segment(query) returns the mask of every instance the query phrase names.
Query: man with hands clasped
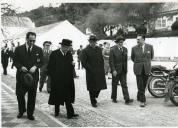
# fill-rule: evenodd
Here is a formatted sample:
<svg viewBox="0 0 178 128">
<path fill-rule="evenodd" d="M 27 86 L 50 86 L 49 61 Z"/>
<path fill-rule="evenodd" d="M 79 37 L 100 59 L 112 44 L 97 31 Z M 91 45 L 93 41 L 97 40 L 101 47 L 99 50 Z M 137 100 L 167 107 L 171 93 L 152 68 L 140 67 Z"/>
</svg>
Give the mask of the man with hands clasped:
<svg viewBox="0 0 178 128">
<path fill-rule="evenodd" d="M 17 80 L 16 85 L 16 92 L 18 104 L 19 113 L 17 116 L 17 118 L 21 118 L 26 111 L 27 111 L 27 117 L 29 120 L 33 120 L 35 119 L 33 115 L 35 108 L 36 95 L 38 82 L 39 80 L 39 71 L 38 69 L 42 66 L 43 62 L 42 63 L 43 54 L 42 49 L 34 44 L 36 40 L 36 34 L 33 32 L 28 32 L 26 35 L 26 43 L 20 46 L 15 49 L 14 61 L 14 65 L 15 65 L 17 69 L 16 80 Z M 28 91 L 27 105 L 27 109 L 26 110 L 25 95 Z"/>
</svg>

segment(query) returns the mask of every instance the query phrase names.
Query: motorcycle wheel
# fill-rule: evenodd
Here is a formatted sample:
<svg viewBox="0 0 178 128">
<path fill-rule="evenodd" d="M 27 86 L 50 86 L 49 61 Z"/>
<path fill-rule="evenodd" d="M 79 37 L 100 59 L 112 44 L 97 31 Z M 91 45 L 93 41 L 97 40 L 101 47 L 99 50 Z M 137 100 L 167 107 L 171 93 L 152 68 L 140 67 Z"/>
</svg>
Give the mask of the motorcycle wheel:
<svg viewBox="0 0 178 128">
<path fill-rule="evenodd" d="M 173 104 L 177 106 L 178 106 L 178 83 L 175 83 L 170 90 L 171 91 L 171 95 L 170 99 Z"/>
<path fill-rule="evenodd" d="M 152 96 L 156 97 L 157 98 L 161 98 L 165 97 L 166 94 L 164 92 L 165 88 L 165 84 L 166 78 L 162 77 L 158 77 L 150 76 L 147 83 L 148 90 Z"/>
</svg>

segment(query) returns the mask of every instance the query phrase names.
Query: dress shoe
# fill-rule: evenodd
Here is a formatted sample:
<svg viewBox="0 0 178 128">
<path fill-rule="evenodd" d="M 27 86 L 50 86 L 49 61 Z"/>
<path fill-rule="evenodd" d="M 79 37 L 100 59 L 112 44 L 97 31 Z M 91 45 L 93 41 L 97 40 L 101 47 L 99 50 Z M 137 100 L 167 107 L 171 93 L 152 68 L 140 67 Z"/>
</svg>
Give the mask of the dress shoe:
<svg viewBox="0 0 178 128">
<path fill-rule="evenodd" d="M 144 102 L 140 102 L 140 107 L 145 107 L 146 105 L 146 103 Z"/>
<path fill-rule="evenodd" d="M 78 114 L 74 114 L 66 117 L 69 119 L 72 119 L 79 116 Z"/>
<path fill-rule="evenodd" d="M 28 114 L 27 118 L 30 120 L 35 120 L 35 117 L 32 115 L 29 116 Z"/>
<path fill-rule="evenodd" d="M 25 109 L 24 111 L 19 113 L 17 116 L 17 118 L 21 118 L 26 111 Z"/>
<path fill-rule="evenodd" d="M 117 103 L 119 101 L 115 100 L 112 100 L 112 102 Z"/>
<path fill-rule="evenodd" d="M 39 91 L 42 92 L 42 88 L 39 88 Z"/>
<path fill-rule="evenodd" d="M 59 116 L 59 113 L 55 113 L 55 117 Z"/>
<path fill-rule="evenodd" d="M 76 79 L 80 77 L 78 76 L 73 77 Z"/>
<path fill-rule="evenodd" d="M 23 115 L 23 113 L 19 113 L 17 116 L 17 118 L 21 118 Z"/>
<path fill-rule="evenodd" d="M 128 104 L 133 103 L 134 100 L 132 99 L 128 99 L 130 100 L 126 100 L 125 103 L 125 104 L 130 105 Z"/>
<path fill-rule="evenodd" d="M 92 104 L 92 107 L 97 107 L 97 104 Z"/>
</svg>

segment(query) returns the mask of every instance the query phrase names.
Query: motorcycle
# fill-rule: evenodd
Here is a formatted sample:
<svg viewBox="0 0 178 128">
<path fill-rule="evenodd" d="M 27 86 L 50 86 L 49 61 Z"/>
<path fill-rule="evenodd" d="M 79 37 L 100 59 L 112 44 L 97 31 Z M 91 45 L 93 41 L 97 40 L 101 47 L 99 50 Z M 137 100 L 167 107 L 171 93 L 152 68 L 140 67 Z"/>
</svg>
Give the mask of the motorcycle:
<svg viewBox="0 0 178 128">
<path fill-rule="evenodd" d="M 166 94 L 164 92 L 166 85 L 166 81 L 168 77 L 170 72 L 174 70 L 170 70 L 163 66 L 159 65 L 154 65 L 156 66 L 152 66 L 151 72 L 147 82 L 147 86 L 148 90 L 152 96 L 156 97 L 157 98 L 162 98 L 166 96 Z M 177 64 L 172 67 L 175 68 Z"/>
<path fill-rule="evenodd" d="M 178 68 L 174 70 L 169 73 L 167 78 L 166 80 L 166 84 L 164 92 L 165 94 L 165 102 L 168 102 L 170 100 L 174 105 L 178 106 Z"/>
</svg>

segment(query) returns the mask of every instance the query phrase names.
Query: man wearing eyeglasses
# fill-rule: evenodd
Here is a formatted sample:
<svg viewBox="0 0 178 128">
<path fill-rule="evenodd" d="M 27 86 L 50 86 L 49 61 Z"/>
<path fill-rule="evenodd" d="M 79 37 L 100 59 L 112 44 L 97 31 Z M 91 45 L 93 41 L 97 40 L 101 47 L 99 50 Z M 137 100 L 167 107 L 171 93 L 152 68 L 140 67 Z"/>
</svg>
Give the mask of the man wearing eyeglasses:
<svg viewBox="0 0 178 128">
<path fill-rule="evenodd" d="M 50 90 L 50 78 L 51 77 L 47 76 L 47 67 L 49 59 L 50 53 L 51 55 L 52 50 L 50 50 L 50 47 L 52 43 L 49 41 L 45 41 L 43 44 L 43 48 L 44 46 L 43 51 L 43 63 L 44 63 L 42 67 L 40 69 L 40 78 L 39 85 L 40 83 L 39 90 L 41 92 L 42 92 L 43 86 L 46 80 L 47 77 L 47 91 L 49 94 Z"/>
<path fill-rule="evenodd" d="M 18 104 L 19 113 L 17 116 L 17 118 L 21 118 L 26 111 L 27 111 L 27 117 L 29 120 L 33 120 L 35 119 L 33 115 L 35 108 L 35 104 L 36 96 L 37 86 L 39 79 L 39 71 L 38 69 L 42 66 L 43 62 L 42 57 L 43 59 L 43 53 L 41 48 L 35 45 L 36 38 L 36 34 L 33 32 L 28 32 L 26 35 L 26 43 L 20 46 L 15 49 L 14 62 L 14 64 L 17 69 L 16 80 L 17 80 L 16 87 L 16 92 Z M 25 74 L 27 73 L 32 77 L 29 79 L 32 79 L 30 83 L 30 87 L 28 82 L 26 82 L 24 73 Z M 27 110 L 26 108 L 25 95 L 28 91 L 27 106 Z"/>
</svg>

